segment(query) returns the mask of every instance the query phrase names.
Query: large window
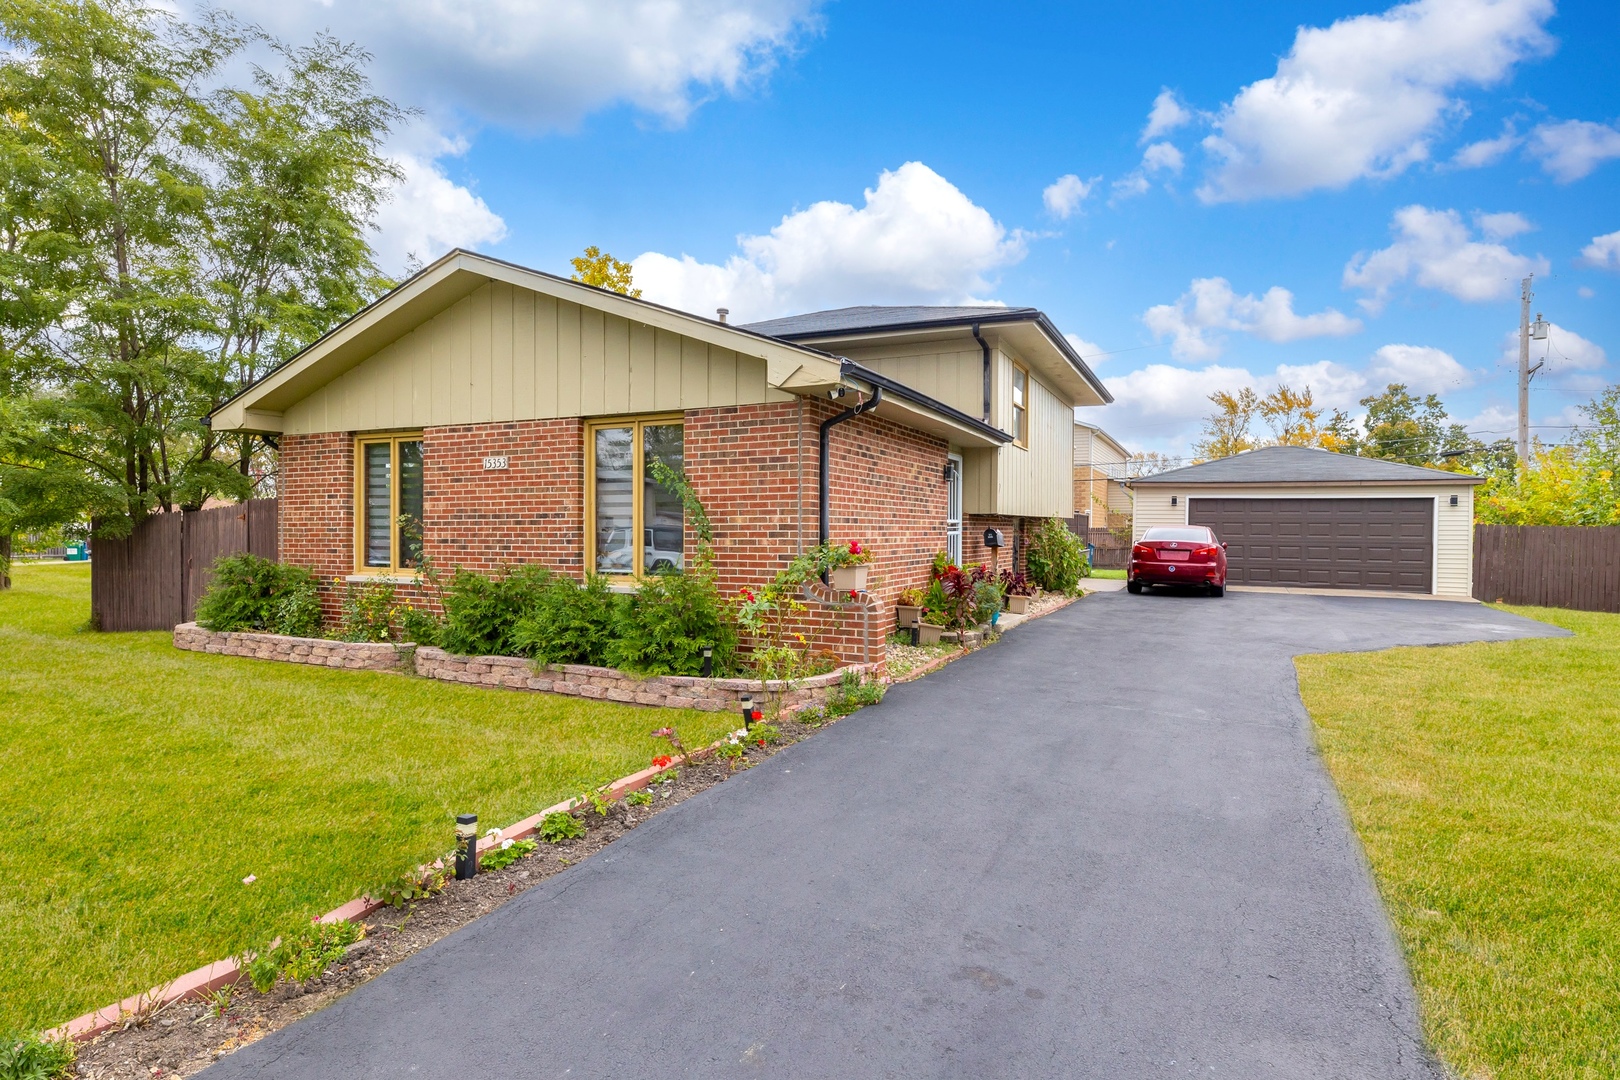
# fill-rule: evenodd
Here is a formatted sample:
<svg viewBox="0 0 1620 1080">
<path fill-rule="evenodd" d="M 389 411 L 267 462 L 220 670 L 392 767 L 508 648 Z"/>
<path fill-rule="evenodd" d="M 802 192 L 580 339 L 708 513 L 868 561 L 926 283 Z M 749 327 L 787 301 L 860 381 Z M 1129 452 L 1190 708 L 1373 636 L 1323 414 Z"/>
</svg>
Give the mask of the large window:
<svg viewBox="0 0 1620 1080">
<path fill-rule="evenodd" d="M 1015 443 L 1021 446 L 1027 446 L 1028 436 L 1028 408 L 1029 376 L 1027 370 L 1015 363 L 1013 367 L 1012 398 L 1012 433 Z"/>
<path fill-rule="evenodd" d="M 650 572 L 684 569 L 684 514 L 679 495 L 657 481 L 658 461 L 677 474 L 683 473 L 683 430 L 679 418 L 664 417 L 600 422 L 587 425 L 587 511 L 591 569 L 599 574 L 635 576 Z"/>
<path fill-rule="evenodd" d="M 423 459 L 421 434 L 362 437 L 356 444 L 357 490 L 357 571 L 382 572 L 412 569 L 420 563 L 423 514 Z"/>
</svg>

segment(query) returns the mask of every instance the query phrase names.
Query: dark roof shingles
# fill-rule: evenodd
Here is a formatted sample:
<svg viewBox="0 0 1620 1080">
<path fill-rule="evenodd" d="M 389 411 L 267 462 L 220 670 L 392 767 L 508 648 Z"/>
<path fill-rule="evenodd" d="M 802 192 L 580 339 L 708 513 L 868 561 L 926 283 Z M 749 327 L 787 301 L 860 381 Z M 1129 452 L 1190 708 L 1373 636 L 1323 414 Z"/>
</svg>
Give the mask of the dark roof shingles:
<svg viewBox="0 0 1620 1080">
<path fill-rule="evenodd" d="M 1017 313 L 1026 313 L 1032 317 L 1039 314 L 1034 308 L 1011 308 L 1000 306 L 856 306 L 808 313 L 747 324 L 739 324 L 739 328 L 772 337 L 797 337 L 873 330 L 924 323 L 968 322 L 976 318 L 1004 317 Z"/>
<path fill-rule="evenodd" d="M 1167 484 L 1364 483 L 1440 482 L 1447 480 L 1464 484 L 1482 483 L 1483 479 L 1476 476 L 1373 458 L 1361 457 L 1307 447 L 1273 446 L 1136 479 L 1135 485 Z"/>
</svg>

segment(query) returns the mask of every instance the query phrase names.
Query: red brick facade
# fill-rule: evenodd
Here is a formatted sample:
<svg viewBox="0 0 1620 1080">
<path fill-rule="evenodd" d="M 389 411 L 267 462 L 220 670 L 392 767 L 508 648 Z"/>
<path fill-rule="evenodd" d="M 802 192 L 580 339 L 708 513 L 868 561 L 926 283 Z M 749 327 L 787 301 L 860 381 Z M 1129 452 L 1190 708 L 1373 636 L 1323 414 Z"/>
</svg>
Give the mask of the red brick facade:
<svg viewBox="0 0 1620 1080">
<path fill-rule="evenodd" d="M 461 566 L 487 574 L 508 565 L 536 563 L 576 576 L 585 570 L 584 423 L 578 418 L 428 429 L 424 434 L 424 545 L 441 570 Z M 875 554 L 869 600 L 811 605 L 814 643 L 856 663 L 881 660 L 883 636 L 892 628 L 894 601 L 904 587 L 926 585 L 931 559 L 945 546 L 946 442 L 874 416 L 859 416 L 831 430 L 831 537 L 839 542 L 858 540 Z M 842 406 L 814 399 L 686 412 L 684 420 L 685 470 L 714 524 L 717 572 L 725 595 L 766 582 L 799 552 L 818 541 L 818 425 Z M 354 573 L 354 442 L 351 433 L 284 437 L 280 478 L 282 558 L 314 569 L 328 583 Z M 1000 564 L 1007 567 L 1019 519 L 970 518 L 964 527 L 964 557 L 969 564 L 989 560 L 982 546 L 982 529 L 994 523 L 1009 534 Z M 506 455 L 509 468 L 486 472 L 483 457 Z M 335 616 L 342 589 L 328 591 L 328 613 Z"/>
</svg>

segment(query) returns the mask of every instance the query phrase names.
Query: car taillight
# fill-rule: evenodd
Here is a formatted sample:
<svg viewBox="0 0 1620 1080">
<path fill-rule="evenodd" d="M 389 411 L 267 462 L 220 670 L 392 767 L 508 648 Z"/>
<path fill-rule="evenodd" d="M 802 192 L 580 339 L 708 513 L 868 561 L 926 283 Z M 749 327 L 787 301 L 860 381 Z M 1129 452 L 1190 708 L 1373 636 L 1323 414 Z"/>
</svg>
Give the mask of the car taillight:
<svg viewBox="0 0 1620 1080">
<path fill-rule="evenodd" d="M 1132 558 L 1153 558 L 1155 555 L 1154 549 L 1146 545 L 1139 544 L 1132 547 Z"/>
<path fill-rule="evenodd" d="M 1214 547 L 1202 547 L 1194 550 L 1193 556 L 1197 558 L 1207 558 L 1212 559 L 1216 557 L 1218 549 Z"/>
</svg>

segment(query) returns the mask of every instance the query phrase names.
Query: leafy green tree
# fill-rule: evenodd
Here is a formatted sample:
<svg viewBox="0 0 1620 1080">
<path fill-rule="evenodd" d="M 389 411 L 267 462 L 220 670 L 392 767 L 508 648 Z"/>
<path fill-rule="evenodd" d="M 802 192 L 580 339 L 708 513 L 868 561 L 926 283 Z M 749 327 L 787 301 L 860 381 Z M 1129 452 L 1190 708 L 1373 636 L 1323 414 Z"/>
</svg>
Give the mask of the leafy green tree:
<svg viewBox="0 0 1620 1080">
<path fill-rule="evenodd" d="M 379 151 L 401 110 L 368 90 L 365 53 L 324 36 L 305 48 L 289 48 L 214 12 L 190 23 L 132 0 L 0 0 L 0 180 L 0 500 L 0 534 L 33 523 L 94 518 L 104 535 L 120 535 L 156 509 L 199 505 L 210 496 L 246 497 L 267 447 L 254 437 L 214 434 L 199 419 L 303 345 L 357 310 L 386 287 L 365 236 L 397 170 Z M 214 89 L 229 61 L 256 40 L 269 46 L 281 70 L 253 67 L 252 88 Z"/>
<path fill-rule="evenodd" d="M 1567 443 L 1550 447 L 1537 443 L 1524 470 L 1517 469 L 1510 445 L 1505 452 L 1506 461 L 1492 473 L 1476 495 L 1476 520 L 1486 523 L 1577 526 L 1620 524 L 1620 385 L 1612 386 L 1592 402 L 1580 407 L 1589 421 L 1576 429 Z"/>
<path fill-rule="evenodd" d="M 622 262 L 593 245 L 586 248 L 581 256 L 571 259 L 573 270 L 572 279 L 588 285 L 609 290 L 634 298 L 641 298 L 641 289 L 633 287 L 632 266 L 628 263 Z"/>
<path fill-rule="evenodd" d="M 1366 433 L 1355 449 L 1359 454 L 1422 466 L 1433 466 L 1449 462 L 1451 457 L 1469 452 L 1472 448 L 1463 425 L 1452 423 L 1440 399 L 1434 393 L 1420 399 L 1409 392 L 1405 384 L 1389 384 L 1383 393 L 1360 399 L 1367 412 L 1363 425 Z"/>
</svg>

